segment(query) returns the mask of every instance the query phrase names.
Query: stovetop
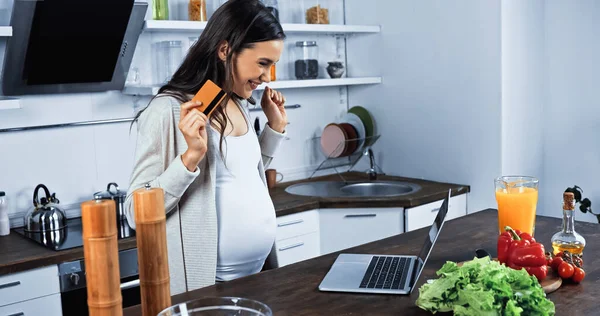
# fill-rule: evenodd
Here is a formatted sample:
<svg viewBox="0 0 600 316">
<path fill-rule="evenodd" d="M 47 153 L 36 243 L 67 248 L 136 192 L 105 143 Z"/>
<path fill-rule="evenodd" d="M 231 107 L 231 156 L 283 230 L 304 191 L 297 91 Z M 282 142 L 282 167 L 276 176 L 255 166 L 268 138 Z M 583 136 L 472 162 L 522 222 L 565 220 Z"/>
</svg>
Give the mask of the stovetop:
<svg viewBox="0 0 600 316">
<path fill-rule="evenodd" d="M 82 222 L 80 217 L 76 218 L 67 219 L 67 227 L 62 230 L 40 233 L 25 232 L 24 227 L 14 229 L 15 232 L 43 246 L 56 251 L 59 251 L 83 246 L 82 231 Z M 122 220 L 115 224 L 118 226 L 118 239 L 127 238 L 135 236 L 135 230 L 129 226 L 126 220 Z"/>
</svg>

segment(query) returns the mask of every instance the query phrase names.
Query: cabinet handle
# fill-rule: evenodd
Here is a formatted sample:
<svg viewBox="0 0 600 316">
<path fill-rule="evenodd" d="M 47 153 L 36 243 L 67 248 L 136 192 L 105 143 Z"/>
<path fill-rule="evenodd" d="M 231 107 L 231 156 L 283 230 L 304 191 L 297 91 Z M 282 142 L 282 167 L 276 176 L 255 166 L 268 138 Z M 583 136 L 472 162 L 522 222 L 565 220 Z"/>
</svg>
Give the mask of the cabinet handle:
<svg viewBox="0 0 600 316">
<path fill-rule="evenodd" d="M 298 242 L 300 243 L 293 244 L 285 247 L 279 248 L 279 251 L 283 251 L 298 247 L 303 246 L 304 244 L 304 242 Z"/>
<path fill-rule="evenodd" d="M 303 219 L 299 219 L 297 220 L 291 221 L 283 223 L 278 224 L 278 227 L 289 226 L 289 225 L 298 224 L 304 222 L 304 220 Z"/>
<path fill-rule="evenodd" d="M 8 315 L 9 316 L 24 316 L 26 315 L 22 312 L 17 313 Z"/>
<path fill-rule="evenodd" d="M 16 281 L 12 282 L 4 284 L 0 284 L 0 289 L 1 289 L 17 286 L 21 284 L 21 282 L 19 281 Z"/>
<path fill-rule="evenodd" d="M 135 280 L 134 280 L 120 284 L 120 288 L 121 290 L 125 290 L 130 289 L 136 287 L 140 285 L 140 281 L 141 280 L 137 279 Z"/>
<path fill-rule="evenodd" d="M 435 208 L 431 210 L 432 213 L 437 212 L 441 209 L 439 208 Z"/>
<path fill-rule="evenodd" d="M 350 218 L 361 217 L 376 217 L 376 214 L 348 214 L 344 216 Z"/>
</svg>

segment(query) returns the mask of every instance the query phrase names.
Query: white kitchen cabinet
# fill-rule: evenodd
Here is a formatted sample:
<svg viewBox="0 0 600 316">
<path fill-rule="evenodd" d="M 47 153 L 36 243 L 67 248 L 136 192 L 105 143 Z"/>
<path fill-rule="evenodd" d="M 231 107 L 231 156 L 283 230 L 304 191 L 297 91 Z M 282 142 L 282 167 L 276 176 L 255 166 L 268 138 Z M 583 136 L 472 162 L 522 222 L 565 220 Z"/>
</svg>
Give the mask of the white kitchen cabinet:
<svg viewBox="0 0 600 316">
<path fill-rule="evenodd" d="M 0 306 L 2 306 L 30 300 L 54 294 L 59 294 L 60 292 L 58 273 L 58 267 L 53 265 L 27 271 L 6 275 L 0 277 Z M 33 313 L 33 315 L 43 315 L 37 314 Z M 5 316 L 1 312 L 0 315 Z"/>
<path fill-rule="evenodd" d="M 440 200 L 419 206 L 405 209 L 404 213 L 405 215 L 405 220 L 406 232 L 430 226 L 437 215 L 440 208 L 444 200 Z M 448 212 L 445 221 L 467 215 L 467 194 L 462 194 L 460 195 L 451 197 L 449 203 Z"/>
<path fill-rule="evenodd" d="M 0 316 L 35 316 L 39 315 L 50 316 L 62 316 L 61 300 L 60 293 L 46 296 L 0 307 Z"/>
<path fill-rule="evenodd" d="M 310 233 L 319 231 L 319 214 L 317 209 L 294 214 L 278 217 L 276 220 L 277 225 L 276 234 L 276 240 L 278 241 L 307 234 Z"/>
<path fill-rule="evenodd" d="M 320 255 L 319 239 L 319 232 L 317 231 L 311 233 L 286 239 L 284 240 L 276 241 L 276 248 L 279 267 L 316 257 Z"/>
<path fill-rule="evenodd" d="M 404 232 L 403 217 L 403 208 L 334 208 L 330 209 L 319 209 L 319 216 L 321 254 L 326 254 L 337 251 L 400 234 Z"/>
</svg>

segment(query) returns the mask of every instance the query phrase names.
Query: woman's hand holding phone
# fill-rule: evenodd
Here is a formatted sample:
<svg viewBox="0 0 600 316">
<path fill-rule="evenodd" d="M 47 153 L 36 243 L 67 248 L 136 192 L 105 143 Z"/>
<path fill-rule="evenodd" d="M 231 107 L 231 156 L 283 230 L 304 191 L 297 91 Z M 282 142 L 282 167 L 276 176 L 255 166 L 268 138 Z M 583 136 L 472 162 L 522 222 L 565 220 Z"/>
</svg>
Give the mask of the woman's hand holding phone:
<svg viewBox="0 0 600 316">
<path fill-rule="evenodd" d="M 188 148 L 181 158 L 183 163 L 189 171 L 194 172 L 200 162 L 204 157 L 207 151 L 207 133 L 206 128 L 208 118 L 197 108 L 202 105 L 202 102 L 196 101 L 189 101 L 181 105 L 180 121 L 179 122 L 178 127 L 182 133 L 188 146 Z"/>
</svg>

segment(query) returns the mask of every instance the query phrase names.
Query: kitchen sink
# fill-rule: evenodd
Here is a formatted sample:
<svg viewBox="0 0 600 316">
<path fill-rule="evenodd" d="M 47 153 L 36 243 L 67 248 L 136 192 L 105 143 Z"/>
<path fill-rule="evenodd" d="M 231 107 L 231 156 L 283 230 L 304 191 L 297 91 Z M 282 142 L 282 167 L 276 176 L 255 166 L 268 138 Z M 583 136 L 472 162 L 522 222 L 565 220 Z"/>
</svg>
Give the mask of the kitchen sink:
<svg viewBox="0 0 600 316">
<path fill-rule="evenodd" d="M 319 181 L 299 183 L 287 187 L 285 191 L 291 194 L 297 195 L 319 197 L 390 197 L 406 195 L 417 192 L 422 188 L 418 185 L 413 183 L 400 181 L 385 181 L 369 181 L 355 182 L 333 181 Z"/>
</svg>

